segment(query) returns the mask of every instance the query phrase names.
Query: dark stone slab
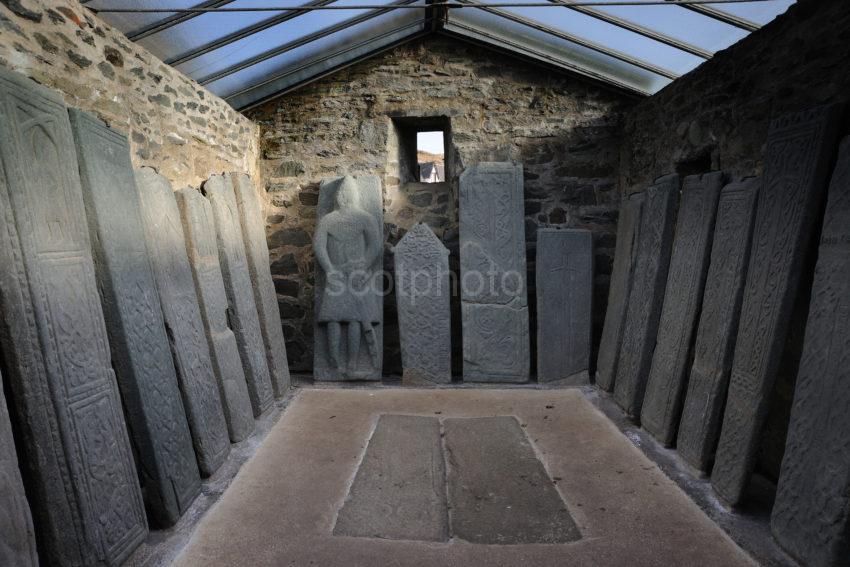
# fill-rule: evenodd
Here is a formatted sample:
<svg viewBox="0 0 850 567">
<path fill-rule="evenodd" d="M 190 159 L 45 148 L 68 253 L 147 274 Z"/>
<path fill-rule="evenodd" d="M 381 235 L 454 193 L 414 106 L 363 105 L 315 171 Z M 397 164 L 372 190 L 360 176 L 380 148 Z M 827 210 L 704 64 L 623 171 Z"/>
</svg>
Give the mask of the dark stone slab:
<svg viewBox="0 0 850 567">
<path fill-rule="evenodd" d="M 254 414 L 242 362 L 235 335 L 230 327 L 228 302 L 219 261 L 216 231 L 212 205 L 195 189 L 188 187 L 175 193 L 180 210 L 187 250 L 214 371 L 216 377 L 230 438 L 234 442 L 244 440 L 255 430 Z"/>
<path fill-rule="evenodd" d="M 110 366 L 110 351 L 95 277 L 72 132 L 67 111 L 59 96 L 22 76 L 0 69 L 0 244 L 0 341 L 15 410 L 29 494 L 40 545 L 41 562 L 51 565 L 118 565 L 137 547 L 147 534 L 145 513 L 114 373 Z"/>
<path fill-rule="evenodd" d="M 669 265 L 680 182 L 678 175 L 668 175 L 657 180 L 645 192 L 644 208 L 640 225 L 632 287 L 630 292 L 620 349 L 614 391 L 614 399 L 627 415 L 635 419 L 639 416 L 653 355 L 664 296 Z"/>
<path fill-rule="evenodd" d="M 744 286 L 746 279 L 756 200 L 761 183 L 760 179 L 752 178 L 741 182 L 728 184 L 720 193 L 709 271 L 706 280 L 700 319 L 694 349 L 694 360 L 692 365 L 676 443 L 677 450 L 683 459 L 698 470 L 707 471 L 714 456 L 731 369 Z"/>
<path fill-rule="evenodd" d="M 693 357 L 693 346 L 708 269 L 718 201 L 723 184 L 723 174 L 718 172 L 686 177 L 683 183 L 682 194 L 659 328 L 641 412 L 641 425 L 665 446 L 670 446 L 675 439 L 686 386 Z"/>
<path fill-rule="evenodd" d="M 581 535 L 557 489 L 539 460 L 516 419 L 512 417 L 489 417 L 485 418 L 453 418 L 444 420 L 446 458 L 448 465 L 448 487 L 452 536 L 471 543 L 498 544 L 564 543 L 579 540 Z"/>
<path fill-rule="evenodd" d="M 645 196 L 643 192 L 632 194 L 622 202 L 619 215 L 617 237 L 613 271 L 610 284 L 607 307 L 597 361 L 596 376 L 596 385 L 609 392 L 613 391 L 629 297 L 632 285 L 642 212 Z"/>
<path fill-rule="evenodd" d="M 440 383 L 451 383 L 451 337 L 450 312 L 449 251 L 425 223 L 418 223 L 405 235 L 394 249 L 395 283 L 400 333 L 404 380 L 414 382 L 422 380 Z"/>
<path fill-rule="evenodd" d="M 463 380 L 473 382 L 525 382 L 529 378 L 530 355 L 528 319 L 522 165 L 510 163 L 479 163 L 467 168 L 460 177 L 460 259 L 463 338 Z"/>
<path fill-rule="evenodd" d="M 109 128 L 91 115 L 72 109 L 69 113 L 75 139 L 97 280 L 111 349 L 111 357 L 136 453 L 139 474 L 144 488 L 143 495 L 149 515 L 158 526 L 172 526 L 200 493 L 200 478 L 188 425 L 181 398 L 144 237 L 127 136 Z"/>
<path fill-rule="evenodd" d="M 446 496 L 445 465 L 442 449 L 440 424 L 437 418 L 400 415 L 381 415 L 345 502 L 339 513 L 333 535 L 403 540 L 433 541 L 442 542 L 448 541 L 448 518 Z"/>
<path fill-rule="evenodd" d="M 712 474 L 712 484 L 717 494 L 728 504 L 735 505 L 741 501 L 754 464 L 769 401 L 785 347 L 790 316 L 797 297 L 801 273 L 821 209 L 841 121 L 841 109 L 834 105 L 784 116 L 771 122 L 766 147 L 763 188 L 759 196 L 750 261 L 723 424 Z"/>
<path fill-rule="evenodd" d="M 798 374 L 788 435 L 771 522 L 772 530 L 779 544 L 804 565 L 844 565 L 850 556 L 850 438 L 847 434 L 850 429 L 850 287 L 850 138 L 844 138 L 830 187 L 812 293 L 802 358 Z"/>
<path fill-rule="evenodd" d="M 572 385 L 589 383 L 589 370 L 591 346 L 593 261 L 591 232 L 586 230 L 538 229 L 537 236 L 536 276 L 537 308 L 537 377 L 539 382 L 558 382 Z"/>
<path fill-rule="evenodd" d="M 186 241 L 176 200 L 169 181 L 149 167 L 136 169 L 136 182 L 140 198 L 142 217 L 146 241 L 162 306 L 168 336 L 201 474 L 206 477 L 215 472 L 228 456 L 230 448 L 227 426 L 208 344 L 186 248 Z"/>
<path fill-rule="evenodd" d="M 290 378 L 285 343 L 275 290 L 270 271 L 269 253 L 265 230 L 265 223 L 259 198 L 250 177 L 242 173 L 231 173 L 229 176 L 234 188 L 252 288 L 262 332 L 268 368 L 276 397 L 282 397 L 289 388 Z"/>
</svg>

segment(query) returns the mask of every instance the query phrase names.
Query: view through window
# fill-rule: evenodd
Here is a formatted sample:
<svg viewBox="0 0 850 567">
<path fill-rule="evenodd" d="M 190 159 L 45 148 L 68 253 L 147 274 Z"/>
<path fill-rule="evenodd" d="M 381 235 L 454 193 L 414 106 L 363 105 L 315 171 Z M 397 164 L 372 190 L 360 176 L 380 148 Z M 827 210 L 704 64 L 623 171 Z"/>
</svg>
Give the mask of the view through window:
<svg viewBox="0 0 850 567">
<path fill-rule="evenodd" d="M 419 170 L 419 181 L 427 183 L 435 183 L 445 181 L 444 145 L 444 132 L 440 131 L 417 132 L 417 159 Z"/>
</svg>

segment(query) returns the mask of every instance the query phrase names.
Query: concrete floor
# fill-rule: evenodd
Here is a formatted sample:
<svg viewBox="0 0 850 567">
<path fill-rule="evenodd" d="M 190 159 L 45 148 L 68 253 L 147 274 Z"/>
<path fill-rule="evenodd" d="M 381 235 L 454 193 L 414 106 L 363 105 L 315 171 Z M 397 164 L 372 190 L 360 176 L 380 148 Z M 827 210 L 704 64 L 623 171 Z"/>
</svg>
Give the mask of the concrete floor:
<svg viewBox="0 0 850 567">
<path fill-rule="evenodd" d="M 201 521 L 175 564 L 188 566 L 203 565 L 433 566 L 566 565 L 751 565 L 755 563 L 585 397 L 581 390 L 461 389 L 306 389 L 301 389 L 256 454 L 242 468 L 226 492 Z M 566 505 L 583 537 L 570 543 L 497 545 L 469 543 L 454 537 L 446 543 L 333 535 L 338 513 L 345 502 L 377 420 L 385 414 L 454 417 L 515 416 Z"/>
</svg>

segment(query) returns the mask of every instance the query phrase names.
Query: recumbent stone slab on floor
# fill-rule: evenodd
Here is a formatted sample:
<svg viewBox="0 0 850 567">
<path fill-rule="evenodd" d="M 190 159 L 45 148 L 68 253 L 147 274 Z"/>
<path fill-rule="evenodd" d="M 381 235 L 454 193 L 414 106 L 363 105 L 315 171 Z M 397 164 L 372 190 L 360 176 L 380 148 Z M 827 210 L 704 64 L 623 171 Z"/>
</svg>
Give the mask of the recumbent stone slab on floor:
<svg viewBox="0 0 850 567">
<path fill-rule="evenodd" d="M 145 242 L 127 137 L 85 113 L 71 108 L 70 117 L 77 148 L 84 199 L 93 249 L 95 268 L 110 344 L 112 360 L 136 452 L 147 512 L 159 527 L 173 525 L 200 492 L 200 477 L 163 320 L 161 307 Z"/>
</svg>

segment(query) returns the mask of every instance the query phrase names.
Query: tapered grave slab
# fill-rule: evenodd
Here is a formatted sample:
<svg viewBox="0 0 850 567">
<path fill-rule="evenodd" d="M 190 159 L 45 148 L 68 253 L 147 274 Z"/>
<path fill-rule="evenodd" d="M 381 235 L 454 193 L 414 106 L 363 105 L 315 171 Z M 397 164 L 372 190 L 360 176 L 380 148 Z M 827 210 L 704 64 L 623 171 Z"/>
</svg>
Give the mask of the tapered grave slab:
<svg viewBox="0 0 850 567">
<path fill-rule="evenodd" d="M 537 351 L 538 355 L 537 376 L 539 382 L 558 382 L 571 385 L 589 383 L 589 369 L 591 346 L 593 258 L 591 232 L 586 230 L 539 229 L 537 235 L 536 281 L 537 301 Z"/>
<path fill-rule="evenodd" d="M 252 288 L 260 322 L 268 367 L 276 397 L 282 397 L 289 388 L 290 378 L 284 337 L 275 290 L 270 270 L 269 254 L 265 231 L 265 222 L 260 201 L 250 177 L 242 173 L 229 173 L 234 188 Z"/>
<path fill-rule="evenodd" d="M 614 388 L 614 399 L 627 415 L 637 418 L 640 414 L 657 335 L 669 265 L 679 188 L 679 176 L 669 175 L 656 180 L 646 191 L 632 285 L 627 308 Z"/>
<path fill-rule="evenodd" d="M 216 471 L 226 458 L 230 449 L 228 432 L 217 382 L 210 357 L 210 353 L 192 274 L 187 255 L 186 242 L 177 203 L 169 181 L 150 168 L 144 167 L 135 171 L 137 188 L 139 192 L 145 237 L 162 306 L 164 318 L 184 404 L 193 438 L 196 455 L 202 476 L 207 476 Z"/>
<path fill-rule="evenodd" d="M 698 470 L 707 471 L 713 457 L 719 433 L 723 407 L 725 402 L 747 271 L 756 200 L 761 183 L 760 179 L 753 178 L 727 185 L 720 194 L 709 269 L 706 281 L 700 319 L 694 349 L 694 360 L 692 365 L 676 443 L 677 450 L 683 459 Z"/>
<path fill-rule="evenodd" d="M 850 555 L 850 440 L 847 435 L 850 425 L 850 316 L 850 138 L 845 138 L 830 185 L 814 280 L 802 358 L 798 374 L 788 435 L 771 522 L 772 530 L 779 544 L 804 565 L 842 565 Z"/>
<path fill-rule="evenodd" d="M 210 202 L 215 220 L 219 261 L 230 308 L 230 323 L 236 338 L 255 415 L 259 415 L 273 404 L 274 394 L 265 355 L 265 347 L 251 283 L 233 187 L 229 177 L 213 175 L 204 184 L 202 190 Z"/>
<path fill-rule="evenodd" d="M 231 441 L 238 442 L 248 437 L 254 430 L 254 414 L 241 358 L 234 333 L 230 328 L 228 303 L 219 261 L 216 231 L 212 206 L 198 191 L 192 188 L 185 188 L 175 192 L 182 220 L 187 250 L 213 366 Z"/>
<path fill-rule="evenodd" d="M 723 182 L 723 174 L 718 172 L 686 177 L 683 183 L 682 194 L 658 334 L 641 412 L 641 426 L 667 447 L 673 444 L 676 434 L 693 354 L 692 346 L 696 331 L 708 269 L 718 201 Z"/>
<path fill-rule="evenodd" d="M 401 342 L 402 359 L 405 381 L 417 382 L 422 380 L 439 383 L 451 383 L 451 355 L 450 292 L 448 250 L 425 223 L 418 223 L 405 235 L 394 249 L 395 279 Z"/>
<path fill-rule="evenodd" d="M 840 107 L 831 106 L 784 116 L 771 122 L 765 156 L 763 188 L 759 196 L 750 261 L 725 412 L 712 477 L 712 485 L 719 496 L 728 504 L 735 505 L 741 501 L 756 458 L 757 448 L 768 409 L 768 403 L 785 346 L 790 316 L 797 297 L 801 273 L 825 195 L 830 163 L 835 150 L 841 116 Z"/>
<path fill-rule="evenodd" d="M 522 165 L 510 163 L 479 163 L 467 168 L 460 178 L 460 257 L 463 336 L 463 380 L 475 382 L 525 382 L 529 377 L 530 353 L 528 321 Z"/>
<path fill-rule="evenodd" d="M 645 196 L 642 192 L 631 195 L 622 201 L 618 222 L 617 240 L 612 275 L 609 289 L 608 302 L 597 361 L 596 384 L 601 388 L 609 392 L 613 390 L 630 292 L 632 286 L 640 224 Z"/>
<path fill-rule="evenodd" d="M 15 73 L 0 69 L 0 263 L 0 341 L 16 414 L 34 518 L 39 533 L 41 562 L 52 565 L 119 565 L 147 535 L 146 519 L 115 377 L 110 365 L 110 351 L 94 272 L 74 143 L 66 108 L 57 94 Z"/>
<path fill-rule="evenodd" d="M 146 507 L 151 518 L 160 526 L 172 526 L 200 492 L 200 478 L 189 429 L 181 398 L 144 237 L 137 191 L 126 136 L 108 127 L 94 117 L 72 108 L 69 113 L 75 139 L 97 280 L 111 349 L 111 356 L 136 453 Z"/>
</svg>

